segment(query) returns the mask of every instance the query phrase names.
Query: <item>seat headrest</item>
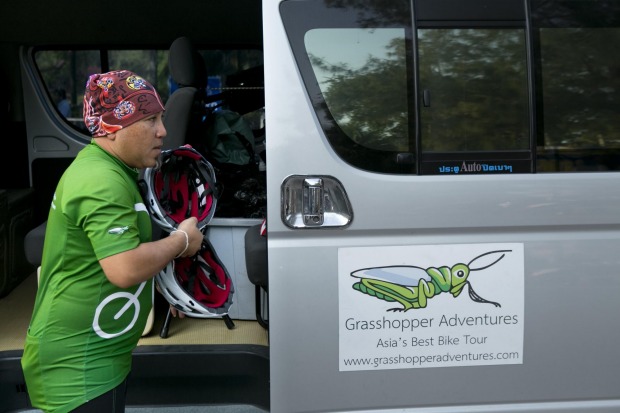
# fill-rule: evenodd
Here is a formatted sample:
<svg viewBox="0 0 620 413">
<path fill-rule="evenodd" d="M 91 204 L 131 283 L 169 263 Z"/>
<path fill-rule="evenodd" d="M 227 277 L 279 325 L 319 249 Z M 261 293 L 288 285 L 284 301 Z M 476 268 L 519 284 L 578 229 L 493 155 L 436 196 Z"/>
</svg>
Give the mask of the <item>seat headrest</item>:
<svg viewBox="0 0 620 413">
<path fill-rule="evenodd" d="M 170 73 L 173 79 L 180 87 L 191 86 L 199 88 L 204 88 L 207 83 L 206 67 L 203 58 L 195 49 L 190 39 L 186 37 L 178 37 L 171 45 L 169 51 L 169 56 L 168 61 Z"/>
</svg>

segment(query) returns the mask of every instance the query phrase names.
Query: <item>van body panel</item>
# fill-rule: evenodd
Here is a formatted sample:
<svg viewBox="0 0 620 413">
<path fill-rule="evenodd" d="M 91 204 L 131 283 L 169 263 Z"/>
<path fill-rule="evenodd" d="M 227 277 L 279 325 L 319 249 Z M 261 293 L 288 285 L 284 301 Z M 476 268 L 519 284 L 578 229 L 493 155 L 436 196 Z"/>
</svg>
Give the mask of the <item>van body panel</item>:
<svg viewBox="0 0 620 413">
<path fill-rule="evenodd" d="M 393 412 L 406 413 L 457 413 L 465 411 L 469 413 L 485 413 L 491 411 L 505 413 L 519 413 L 523 412 L 532 413 L 561 412 L 582 412 L 607 413 L 617 412 L 618 406 L 618 401 L 612 400 L 601 402 L 580 402 L 558 403 L 527 404 L 491 405 L 467 406 L 466 410 L 461 407 L 454 408 L 450 407 L 432 408 L 417 408 L 369 410 L 357 410 L 358 413 L 375 413 L 384 412 L 389 413 Z"/>
<path fill-rule="evenodd" d="M 229 315 L 237 329 L 210 324 L 211 320 L 172 320 L 172 327 L 143 338 L 136 350 L 127 406 L 212 408 L 216 405 L 250 404 L 275 413 L 347 412 L 458 413 L 611 413 L 620 411 L 619 360 L 620 224 L 620 151 L 617 58 L 612 58 L 620 38 L 620 0 L 251 0 L 152 2 L 133 22 L 128 36 L 126 19 L 83 19 L 97 14 L 94 4 L 79 8 L 65 0 L 51 8 L 40 1 L 3 7 L 11 17 L 0 30 L 0 67 L 8 82 L 7 150 L 23 147 L 25 179 L 34 190 L 35 225 L 46 219 L 58 178 L 90 139 L 81 120 L 81 95 L 86 74 L 126 66 L 152 81 L 165 100 L 177 89 L 167 65 L 169 46 L 179 36 L 189 36 L 205 61 L 209 78 L 206 92 L 223 93 L 200 108 L 210 115 L 216 107 L 249 109 L 243 116 L 253 127 L 257 169 L 267 181 L 255 182 L 249 197 L 262 204 L 245 214 L 218 210 L 206 233 L 232 277 L 235 293 Z M 20 411 L 30 407 L 16 346 L 0 353 L 0 411 Z M 249 281 L 244 235 L 262 223 L 267 212 L 268 286 L 258 286 Z M 12 319 L 0 323 L 20 340 L 26 328 L 14 315 L 12 296 L 0 299 L 0 308 Z M 64 118 L 57 106 L 59 88 L 72 95 L 73 116 Z M 217 204 L 235 206 L 227 169 L 216 178 L 228 197 Z M 163 296 L 156 295 L 156 326 L 162 325 L 169 305 Z M 9 187 L 19 181 L 12 164 L 3 178 Z M 94 20 L 106 23 L 107 31 L 92 30 Z"/>
<path fill-rule="evenodd" d="M 268 134 L 268 223 L 271 378 L 271 410 L 277 412 L 360 411 L 489 411 L 544 411 L 615 410 L 619 394 L 613 372 L 618 370 L 620 363 L 611 356 L 620 337 L 616 295 L 620 282 L 616 274 L 620 261 L 620 203 L 617 173 L 481 175 L 473 176 L 402 176 L 365 172 L 346 163 L 331 148 L 306 92 L 282 23 L 277 1 L 264 2 L 265 76 Z M 378 299 L 370 297 L 362 304 L 342 302 L 342 251 L 364 247 L 380 263 L 383 255 L 399 248 L 465 248 L 477 246 L 523 245 L 523 286 L 513 295 L 523 297 L 522 360 L 515 364 L 432 367 L 370 368 L 359 371 L 344 371 L 338 368 L 347 349 L 340 340 L 347 332 L 339 315 L 351 306 L 373 305 Z M 291 175 L 332 176 L 341 182 L 352 206 L 354 219 L 347 228 L 290 229 L 281 220 L 282 183 Z M 377 314 L 377 318 L 419 317 L 435 303 L 452 304 L 443 295 L 429 298 L 427 308 Z M 475 288 L 481 297 L 489 298 L 503 288 L 500 281 Z M 384 332 L 385 341 L 415 338 L 415 334 Z M 402 265 L 414 266 L 424 258 L 412 256 Z M 488 315 L 500 310 L 486 304 L 474 304 L 487 308 Z M 452 266 L 452 262 L 438 262 L 432 266 Z M 430 336 L 442 334 L 438 328 Z"/>
</svg>

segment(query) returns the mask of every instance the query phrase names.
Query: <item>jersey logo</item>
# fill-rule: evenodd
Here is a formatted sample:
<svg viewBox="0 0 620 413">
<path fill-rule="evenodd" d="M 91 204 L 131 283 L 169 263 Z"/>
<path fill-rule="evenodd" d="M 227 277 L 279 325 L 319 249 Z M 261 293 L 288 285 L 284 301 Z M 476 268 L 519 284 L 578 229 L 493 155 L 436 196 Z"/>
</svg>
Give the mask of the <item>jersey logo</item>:
<svg viewBox="0 0 620 413">
<path fill-rule="evenodd" d="M 95 313 L 92 326 L 97 335 L 105 339 L 110 339 L 121 335 L 132 329 L 138 320 L 141 306 L 138 298 L 146 285 L 146 281 L 140 284 L 135 294 L 124 291 L 114 293 L 105 298 L 97 307 Z M 128 325 L 118 332 L 108 332 L 103 329 L 100 323 L 100 317 L 108 317 L 113 314 L 103 311 L 105 307 L 109 305 L 113 300 L 128 300 L 113 317 L 114 320 L 118 320 L 128 311 L 133 307 L 134 312 L 131 320 Z M 119 306 L 124 303 L 121 301 L 120 303 L 116 303 L 115 306 Z M 106 323 L 113 323 L 109 319 Z M 113 306 L 114 312 L 117 307 Z"/>
<path fill-rule="evenodd" d="M 121 235 L 129 229 L 128 225 L 123 227 L 119 227 L 113 228 L 109 230 L 108 231 L 109 234 L 117 235 Z"/>
</svg>

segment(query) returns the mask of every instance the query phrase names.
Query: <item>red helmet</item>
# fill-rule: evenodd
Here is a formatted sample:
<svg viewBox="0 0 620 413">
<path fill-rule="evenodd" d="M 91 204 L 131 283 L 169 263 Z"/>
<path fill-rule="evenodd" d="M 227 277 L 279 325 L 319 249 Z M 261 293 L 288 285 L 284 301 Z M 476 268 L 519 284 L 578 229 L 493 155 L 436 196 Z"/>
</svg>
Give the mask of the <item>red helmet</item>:
<svg viewBox="0 0 620 413">
<path fill-rule="evenodd" d="M 149 212 L 154 221 L 164 230 L 168 232 L 175 230 L 182 221 L 193 216 L 198 219 L 198 228 L 202 231 L 214 216 L 218 197 L 215 173 L 211 164 L 197 151 L 188 145 L 180 147 L 162 152 L 160 161 L 156 167 L 145 169 L 144 179 L 146 186 L 146 201 Z"/>
<path fill-rule="evenodd" d="M 156 280 L 162 294 L 171 305 L 189 316 L 198 318 L 219 317 L 226 315 L 233 301 L 234 288 L 228 272 L 216 254 L 206 235 L 205 234 L 200 251 L 194 256 L 178 258 L 170 262 L 161 272 L 156 275 Z"/>
</svg>

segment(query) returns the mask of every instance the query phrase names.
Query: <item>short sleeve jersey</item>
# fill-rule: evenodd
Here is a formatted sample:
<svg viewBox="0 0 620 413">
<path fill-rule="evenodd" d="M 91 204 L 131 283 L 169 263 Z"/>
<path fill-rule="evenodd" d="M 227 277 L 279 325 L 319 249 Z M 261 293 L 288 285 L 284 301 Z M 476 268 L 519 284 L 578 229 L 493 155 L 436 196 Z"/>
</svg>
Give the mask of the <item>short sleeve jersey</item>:
<svg viewBox="0 0 620 413">
<path fill-rule="evenodd" d="M 108 281 L 99 263 L 100 259 L 135 248 L 142 242 L 151 241 L 151 221 L 142 199 L 138 185 L 138 172 L 106 152 L 93 141 L 83 149 L 62 176 L 51 203 L 45 238 L 39 287 L 22 357 L 22 365 L 32 405 L 45 411 L 66 412 L 114 388 L 124 380 L 131 368 L 132 353 L 143 331 L 153 301 L 153 280 L 126 289 L 120 288 Z"/>
</svg>

